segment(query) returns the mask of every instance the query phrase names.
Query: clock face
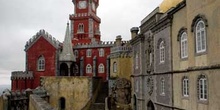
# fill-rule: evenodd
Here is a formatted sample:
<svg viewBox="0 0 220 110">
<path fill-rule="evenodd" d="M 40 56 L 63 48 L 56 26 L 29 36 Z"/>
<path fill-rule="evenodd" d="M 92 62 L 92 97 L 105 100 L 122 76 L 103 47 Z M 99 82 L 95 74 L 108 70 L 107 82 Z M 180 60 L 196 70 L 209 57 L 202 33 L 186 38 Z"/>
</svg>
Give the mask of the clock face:
<svg viewBox="0 0 220 110">
<path fill-rule="evenodd" d="M 92 8 L 94 12 L 96 8 L 96 7 L 94 2 L 92 2 Z"/>
<path fill-rule="evenodd" d="M 87 6 L 87 2 L 85 1 L 79 1 L 78 8 L 81 9 L 85 9 Z"/>
</svg>

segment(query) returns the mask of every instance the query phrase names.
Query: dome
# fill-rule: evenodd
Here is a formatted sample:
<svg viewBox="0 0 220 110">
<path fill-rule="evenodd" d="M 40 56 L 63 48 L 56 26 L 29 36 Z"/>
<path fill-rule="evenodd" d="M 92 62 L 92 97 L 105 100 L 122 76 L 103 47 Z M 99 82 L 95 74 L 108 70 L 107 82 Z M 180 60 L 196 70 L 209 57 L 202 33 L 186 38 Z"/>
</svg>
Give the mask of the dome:
<svg viewBox="0 0 220 110">
<path fill-rule="evenodd" d="M 184 0 L 163 0 L 163 2 L 161 3 L 159 7 L 161 13 L 162 11 L 163 13 L 167 11 L 171 8 L 176 6 L 176 5 L 182 1 Z"/>
</svg>

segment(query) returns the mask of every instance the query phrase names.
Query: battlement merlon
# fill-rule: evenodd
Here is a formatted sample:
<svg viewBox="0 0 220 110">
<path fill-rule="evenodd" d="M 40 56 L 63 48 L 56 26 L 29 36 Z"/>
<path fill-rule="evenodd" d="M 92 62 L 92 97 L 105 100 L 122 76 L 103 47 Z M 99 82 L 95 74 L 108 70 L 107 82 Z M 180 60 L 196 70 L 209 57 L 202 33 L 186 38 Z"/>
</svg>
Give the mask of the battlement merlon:
<svg viewBox="0 0 220 110">
<path fill-rule="evenodd" d="M 31 71 L 15 71 L 11 73 L 11 80 L 20 79 L 33 79 L 33 72 Z"/>
<path fill-rule="evenodd" d="M 116 53 L 124 53 L 131 52 L 132 51 L 132 47 L 128 46 L 119 46 L 115 47 L 112 47 L 111 50 L 111 54 Z"/>
<path fill-rule="evenodd" d="M 73 46 L 73 48 L 96 48 L 99 47 L 97 48 L 104 47 L 102 48 L 107 47 L 113 47 L 115 43 L 115 41 L 104 41 L 106 42 L 101 41 L 100 42 L 92 43 L 93 42 L 89 43 L 79 43 Z"/>
<path fill-rule="evenodd" d="M 38 32 L 27 41 L 25 47 L 25 51 L 27 51 L 40 37 L 44 37 L 50 44 L 51 42 L 51 46 L 52 44 L 55 48 L 59 48 L 59 47 L 61 43 L 57 40 L 55 40 L 57 39 L 51 36 L 53 35 L 51 35 L 43 29 L 42 29 Z"/>
</svg>

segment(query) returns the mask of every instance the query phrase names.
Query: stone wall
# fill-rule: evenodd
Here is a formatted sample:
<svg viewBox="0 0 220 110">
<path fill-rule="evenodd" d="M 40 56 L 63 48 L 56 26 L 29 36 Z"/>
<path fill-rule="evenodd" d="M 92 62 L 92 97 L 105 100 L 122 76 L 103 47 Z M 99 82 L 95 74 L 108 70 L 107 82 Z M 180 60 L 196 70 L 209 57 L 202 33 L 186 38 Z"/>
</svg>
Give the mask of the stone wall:
<svg viewBox="0 0 220 110">
<path fill-rule="evenodd" d="M 37 95 L 30 95 L 29 99 L 30 97 L 29 104 L 29 110 L 56 110 L 52 108 L 47 102 Z"/>
<path fill-rule="evenodd" d="M 42 77 L 42 84 L 49 94 L 49 101 L 50 105 L 56 109 L 60 108 L 61 102 L 65 103 L 64 104 L 65 109 L 70 110 L 79 110 L 83 108 L 90 100 L 92 95 L 92 78 L 86 77 Z"/>
</svg>

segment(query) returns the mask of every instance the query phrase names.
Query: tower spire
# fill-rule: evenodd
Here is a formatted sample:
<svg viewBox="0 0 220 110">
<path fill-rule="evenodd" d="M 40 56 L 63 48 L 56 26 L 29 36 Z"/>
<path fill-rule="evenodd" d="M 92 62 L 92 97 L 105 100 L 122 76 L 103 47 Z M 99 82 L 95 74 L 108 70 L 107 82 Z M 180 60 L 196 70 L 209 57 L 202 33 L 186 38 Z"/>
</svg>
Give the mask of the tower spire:
<svg viewBox="0 0 220 110">
<path fill-rule="evenodd" d="M 66 32 L 63 44 L 63 49 L 60 56 L 60 61 L 74 61 L 75 62 L 76 61 L 75 57 L 73 53 L 72 45 L 70 31 L 69 26 L 69 22 L 67 22 Z"/>
</svg>

